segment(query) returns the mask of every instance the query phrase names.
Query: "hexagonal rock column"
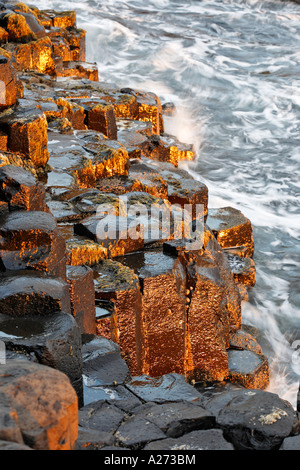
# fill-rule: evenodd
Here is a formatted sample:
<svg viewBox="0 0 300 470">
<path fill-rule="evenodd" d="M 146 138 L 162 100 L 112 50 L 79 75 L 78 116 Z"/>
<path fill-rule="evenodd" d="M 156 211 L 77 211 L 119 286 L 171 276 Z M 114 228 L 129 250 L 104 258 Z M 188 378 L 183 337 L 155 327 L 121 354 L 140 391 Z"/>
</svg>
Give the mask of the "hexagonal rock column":
<svg viewBox="0 0 300 470">
<path fill-rule="evenodd" d="M 270 378 L 270 372 L 267 357 L 261 354 L 256 354 L 255 352 L 248 350 L 238 350 L 228 349 L 229 379 L 233 382 L 241 384 L 247 388 L 264 389 L 268 386 Z"/>
<path fill-rule="evenodd" d="M 229 344 L 229 335 L 230 325 L 229 316 L 227 308 L 227 300 L 226 293 L 219 269 L 214 260 L 207 253 L 199 254 L 194 253 L 188 256 L 187 270 L 189 279 L 187 288 L 189 302 L 189 306 L 187 314 L 188 324 L 186 376 L 197 381 L 220 381 L 225 380 L 228 376 L 228 361 L 227 348 Z"/>
<path fill-rule="evenodd" d="M 43 271 L 66 280 L 65 242 L 59 231 L 54 218 L 51 214 L 38 211 L 15 211 L 6 215 L 3 219 L 0 229 L 1 240 L 0 245 L 0 257 L 2 270 L 10 271 L 14 271 L 22 269 L 33 269 Z"/>
<path fill-rule="evenodd" d="M 27 44 L 13 44 L 12 50 L 14 56 L 16 60 L 16 69 L 19 71 L 31 70 L 42 73 L 47 74 L 53 75 L 55 71 L 55 64 L 53 58 L 52 44 L 50 38 L 46 37 L 36 40 L 37 41 L 32 41 Z"/>
<path fill-rule="evenodd" d="M 233 277 L 229 261 L 216 239 L 206 227 L 206 234 L 208 235 L 205 246 L 205 250 L 213 259 L 218 267 L 220 275 L 223 281 L 225 291 L 227 300 L 226 304 L 229 316 L 230 328 L 233 332 L 241 327 L 242 318 L 241 301 L 241 296 L 239 290 Z"/>
<path fill-rule="evenodd" d="M 78 401 L 75 391 L 66 375 L 52 368 L 24 361 L 8 361 L 6 365 L 1 365 L 0 385 L 1 389 L 1 408 L 4 399 L 4 411 L 9 406 L 14 411 L 16 418 L 16 425 L 24 443 L 34 450 L 74 450 L 78 434 Z"/>
<path fill-rule="evenodd" d="M 0 124 L 8 135 L 8 146 L 9 150 L 20 153 L 33 162 L 36 168 L 44 167 L 49 159 L 49 154 L 47 146 L 48 142 L 47 129 L 47 120 L 44 114 L 36 108 L 26 108 L 18 107 L 14 112 L 6 116 L 2 116 L 0 119 Z"/>
<path fill-rule="evenodd" d="M 254 252 L 254 243 L 252 231 L 252 226 L 250 220 L 243 215 L 240 210 L 230 207 L 226 207 L 218 209 L 210 209 L 208 215 L 206 223 L 213 233 L 222 248 L 235 248 L 240 251 L 243 256 L 252 256 Z"/>
<path fill-rule="evenodd" d="M 96 319 L 95 296 L 93 273 L 92 269 L 86 266 L 67 266 L 67 279 L 70 289 L 71 311 L 80 329 L 81 333 L 92 334 L 96 334 Z"/>
<path fill-rule="evenodd" d="M 115 116 L 113 106 L 109 103 L 102 99 L 75 99 L 70 102 L 76 102 L 85 109 L 86 117 L 86 123 L 89 129 L 95 130 L 100 132 L 110 139 L 117 139 L 117 128 Z"/>
<path fill-rule="evenodd" d="M 133 95 L 135 98 L 135 108 L 134 115 L 128 116 L 127 117 L 143 121 L 150 121 L 153 126 L 153 130 L 154 134 L 160 134 L 163 132 L 164 128 L 162 116 L 162 108 L 161 103 L 157 95 L 153 93 L 149 92 L 145 92 L 128 88 L 125 88 L 120 90 L 123 93 L 127 95 Z"/>
<path fill-rule="evenodd" d="M 8 203 L 9 209 L 11 211 L 17 210 L 40 211 L 50 212 L 45 202 L 45 196 L 46 194 L 44 186 L 35 179 L 32 174 L 22 168 L 10 165 L 0 167 L 0 199 Z"/>
<path fill-rule="evenodd" d="M 143 367 L 144 349 L 144 344 L 145 340 L 144 335 L 142 319 L 141 294 L 138 279 L 132 270 L 118 262 L 111 260 L 104 260 L 93 267 L 95 281 L 95 295 L 96 299 L 113 302 L 113 312 L 110 318 L 110 330 L 108 338 L 120 345 L 123 356 L 127 363 L 131 373 L 134 375 L 141 372 Z"/>
<path fill-rule="evenodd" d="M 17 88 L 16 84 L 17 80 L 16 72 L 9 59 L 6 57 L 0 55 L 0 111 L 12 106 L 17 102 Z"/>
<path fill-rule="evenodd" d="M 166 373 L 175 372 L 183 375 L 185 369 L 186 341 L 186 274 L 180 261 L 159 251 L 145 252 L 139 255 L 135 254 L 124 257 L 126 264 L 135 270 L 139 279 L 142 293 L 142 325 L 145 335 L 143 365 L 143 373 L 153 376 L 159 376 Z"/>
<path fill-rule="evenodd" d="M 95 187 L 98 180 L 109 177 L 118 176 L 128 176 L 129 160 L 128 153 L 124 147 L 116 141 L 108 140 L 99 145 L 97 154 L 90 158 L 86 165 L 74 171 L 78 181 L 79 187 L 86 188 Z"/>
</svg>

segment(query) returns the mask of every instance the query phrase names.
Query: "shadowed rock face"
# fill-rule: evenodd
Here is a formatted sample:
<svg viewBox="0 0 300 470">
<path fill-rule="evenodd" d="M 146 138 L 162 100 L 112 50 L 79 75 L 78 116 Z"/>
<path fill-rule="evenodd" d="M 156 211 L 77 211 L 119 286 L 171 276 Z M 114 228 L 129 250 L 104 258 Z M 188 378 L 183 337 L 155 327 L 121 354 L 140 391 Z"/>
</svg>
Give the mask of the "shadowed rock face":
<svg viewBox="0 0 300 470">
<path fill-rule="evenodd" d="M 0 303 L 1 313 L 6 315 L 17 316 L 40 315 L 47 315 L 59 310 L 70 313 L 70 301 L 68 284 L 58 278 L 54 278 L 33 272 L 16 271 L 14 274 L 1 275 L 0 292 Z"/>
</svg>

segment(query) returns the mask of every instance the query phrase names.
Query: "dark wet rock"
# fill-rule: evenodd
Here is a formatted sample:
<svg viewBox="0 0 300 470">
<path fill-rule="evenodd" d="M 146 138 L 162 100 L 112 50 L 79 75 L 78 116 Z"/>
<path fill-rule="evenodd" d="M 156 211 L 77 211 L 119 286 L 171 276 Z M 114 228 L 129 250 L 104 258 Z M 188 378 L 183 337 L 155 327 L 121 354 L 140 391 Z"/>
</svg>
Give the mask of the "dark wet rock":
<svg viewBox="0 0 300 470">
<path fill-rule="evenodd" d="M 0 338 L 5 343 L 7 352 L 11 351 L 17 354 L 26 355 L 30 361 L 32 357 L 41 364 L 57 369 L 66 374 L 69 378 L 78 395 L 79 401 L 82 404 L 82 368 L 81 345 L 81 338 L 78 326 L 71 315 L 60 312 L 42 317 L 36 316 L 16 317 L 0 314 Z"/>
<path fill-rule="evenodd" d="M 83 363 L 83 374 L 85 375 L 86 381 L 94 387 L 97 386 L 114 385 L 121 384 L 130 378 L 130 373 L 127 364 L 121 357 L 120 349 L 118 345 L 104 337 L 90 335 L 85 339 L 83 341 L 82 351 Z"/>
<path fill-rule="evenodd" d="M 7 403 L 16 411 L 16 418 L 24 440 L 24 444 L 35 450 L 73 450 L 76 443 L 78 431 L 78 419 L 77 415 L 78 403 L 77 396 L 67 376 L 61 372 L 49 367 L 24 361 L 9 361 L 1 367 L 0 385 L 1 389 L 1 402 Z M 16 447 L 11 444 L 11 449 Z"/>
<path fill-rule="evenodd" d="M 80 212 L 79 214 L 71 203 L 66 201 L 61 201 L 51 200 L 47 201 L 47 205 L 51 213 L 55 218 L 58 224 L 61 223 L 68 223 L 80 220 L 84 217 Z"/>
<path fill-rule="evenodd" d="M 222 395 L 208 403 L 208 410 L 213 408 L 216 410 L 214 401 L 218 400 L 220 410 L 216 417 L 217 423 L 222 429 L 227 440 L 233 443 L 236 450 L 278 450 L 283 440 L 292 433 L 293 426 L 296 419 L 295 412 L 292 406 L 284 400 L 280 399 L 276 394 L 260 390 L 242 389 Z"/>
<path fill-rule="evenodd" d="M 241 247 L 241 251 L 244 246 L 247 250 L 245 255 L 252 256 L 254 252 L 254 244 L 252 230 L 252 226 L 250 220 L 241 213 L 241 211 L 231 207 L 226 207 L 219 209 L 210 209 L 208 215 L 207 221 L 206 222 L 208 226 L 212 231 L 221 247 L 224 248 L 236 248 Z"/>
<path fill-rule="evenodd" d="M 95 385 L 94 380 L 89 380 L 87 376 L 83 376 L 84 396 L 84 405 L 88 405 L 99 401 L 104 400 L 118 407 L 123 411 L 127 412 L 127 406 L 122 404 L 128 404 L 129 409 L 141 403 L 136 396 L 127 389 L 125 385 Z M 119 403 L 123 405 L 119 407 Z"/>
<path fill-rule="evenodd" d="M 247 388 L 264 389 L 268 386 L 270 378 L 269 366 L 267 357 L 261 354 L 256 354 L 255 352 L 248 350 L 240 350 L 228 349 L 228 358 L 229 378 L 231 381 L 240 383 Z"/>
<path fill-rule="evenodd" d="M 168 189 L 168 199 L 171 204 L 177 204 L 183 207 L 186 206 L 186 210 L 188 210 L 188 206 L 191 205 L 191 214 L 194 219 L 198 219 L 207 215 L 208 207 L 208 189 L 206 185 L 200 181 L 196 180 L 186 171 L 182 169 L 174 168 L 170 163 L 161 163 L 158 168 L 162 179 L 166 181 Z"/>
<path fill-rule="evenodd" d="M 160 428 L 150 421 L 142 417 L 138 416 L 131 416 L 119 426 L 115 434 L 116 441 L 122 446 L 129 447 L 135 450 L 139 449 L 150 441 L 161 439 L 164 439 L 166 436 L 161 430 Z"/>
<path fill-rule="evenodd" d="M 60 279 L 52 278 L 36 272 L 24 271 L 17 271 L 12 274 L 0 276 L 0 309 L 2 314 L 14 316 L 49 315 L 59 310 L 70 314 L 70 304 L 69 287 L 67 283 Z"/>
<path fill-rule="evenodd" d="M 147 403 L 134 409 L 135 416 L 146 419 L 156 425 L 165 433 L 167 437 L 177 437 L 197 429 L 209 429 L 215 426 L 215 418 L 211 413 L 200 406 L 193 403 L 185 401 L 180 401 L 178 402 L 171 402 L 159 404 Z"/>
<path fill-rule="evenodd" d="M 67 280 L 70 290 L 71 312 L 75 319 L 80 329 L 81 333 L 92 334 L 96 333 L 96 321 L 95 298 L 95 294 L 93 276 L 93 270 L 87 266 L 67 266 Z"/>
<path fill-rule="evenodd" d="M 185 401 L 199 402 L 201 395 L 193 386 L 187 383 L 185 377 L 176 373 L 169 373 L 171 374 L 166 374 L 160 377 L 152 377 L 145 375 L 135 377 L 129 382 L 125 386 L 143 401 L 149 401 L 157 403 L 161 403 L 169 401 L 176 401 L 182 399 L 187 400 Z"/>
<path fill-rule="evenodd" d="M 279 449 L 279 450 L 292 451 L 300 450 L 300 435 L 295 436 L 287 437 L 286 437 L 283 441 Z"/>
<path fill-rule="evenodd" d="M 92 430 L 92 429 L 103 432 L 108 433 L 114 433 L 117 428 L 121 423 L 126 415 L 125 412 L 113 404 L 109 403 L 104 400 L 101 400 L 96 402 L 88 404 L 79 410 L 78 414 L 80 427 Z"/>
<path fill-rule="evenodd" d="M 98 431 L 94 429 L 92 430 L 79 427 L 78 433 L 78 437 L 76 445 L 76 450 L 99 450 L 105 447 L 106 448 L 113 445 L 115 441 L 113 434 L 108 432 L 102 431 Z"/>
<path fill-rule="evenodd" d="M 221 430 L 219 429 L 212 429 L 210 430 L 201 430 L 193 431 L 181 437 L 164 439 L 152 442 L 145 446 L 143 450 L 152 451 L 182 451 L 201 450 L 220 451 L 235 450 L 232 444 L 225 439 Z"/>
<path fill-rule="evenodd" d="M 254 286 L 256 282 L 256 267 L 253 258 L 243 257 L 229 253 L 226 254 L 234 279 L 239 283 L 249 286 Z"/>
<path fill-rule="evenodd" d="M 171 102 L 167 102 L 167 103 L 162 104 L 162 109 L 163 115 L 168 116 L 173 116 L 176 112 L 176 108 L 175 104 Z"/>
<path fill-rule="evenodd" d="M 8 203 L 10 211 L 17 210 L 40 211 L 44 209 L 44 211 L 49 212 L 48 207 L 45 202 L 45 189 L 43 185 L 37 181 L 31 173 L 22 168 L 9 165 L 0 168 L 0 199 Z"/>
</svg>

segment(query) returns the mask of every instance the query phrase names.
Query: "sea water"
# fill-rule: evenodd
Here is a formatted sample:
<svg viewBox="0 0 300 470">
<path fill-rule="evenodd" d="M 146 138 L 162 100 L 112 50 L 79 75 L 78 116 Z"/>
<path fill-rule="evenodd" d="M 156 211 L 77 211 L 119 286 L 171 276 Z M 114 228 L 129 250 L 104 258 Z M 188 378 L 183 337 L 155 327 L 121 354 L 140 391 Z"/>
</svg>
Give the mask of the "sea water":
<svg viewBox="0 0 300 470">
<path fill-rule="evenodd" d="M 232 206 L 250 218 L 253 226 L 257 275 L 257 285 L 249 290 L 249 300 L 243 303 L 243 323 L 259 329 L 261 344 L 269 359 L 271 374 L 269 390 L 288 400 L 295 406 L 300 376 L 300 242 L 299 197 L 300 191 L 300 4 L 288 1 L 272 0 L 149 0 L 145 2 L 138 0 L 76 0 L 70 1 L 40 0 L 37 8 L 73 9 L 77 10 L 77 25 L 87 31 L 87 61 L 98 63 L 100 81 L 156 93 L 163 103 L 173 102 L 178 110 L 174 117 L 165 119 L 166 130 L 184 142 L 194 144 L 197 154 L 197 162 L 182 165 L 198 179 L 205 183 L 209 190 L 209 208 Z"/>
</svg>

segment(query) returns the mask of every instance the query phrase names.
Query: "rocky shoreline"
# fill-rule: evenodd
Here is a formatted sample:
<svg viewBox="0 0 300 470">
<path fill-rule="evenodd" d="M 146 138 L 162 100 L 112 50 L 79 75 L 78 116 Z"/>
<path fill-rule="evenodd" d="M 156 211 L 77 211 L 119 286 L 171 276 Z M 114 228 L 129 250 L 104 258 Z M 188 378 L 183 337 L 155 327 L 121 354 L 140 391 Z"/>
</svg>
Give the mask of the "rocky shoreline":
<svg viewBox="0 0 300 470">
<path fill-rule="evenodd" d="M 164 103 L 153 93 L 100 82 L 97 65 L 85 62 L 85 32 L 76 26 L 76 12 L 43 10 L 15 1 L 0 2 L 0 369 L 1 401 L 0 450 L 97 450 L 110 451 L 285 450 L 300 448 L 299 405 L 295 411 L 290 403 L 267 391 L 270 375 L 268 360 L 259 341 L 259 332 L 242 322 L 242 302 L 247 300 L 247 290 L 256 284 L 252 222 L 233 207 L 210 208 L 208 188 L 181 168 L 180 161 L 193 161 L 196 157 L 194 147 L 165 132 L 164 118 L 177 112 L 170 103 Z"/>
</svg>

